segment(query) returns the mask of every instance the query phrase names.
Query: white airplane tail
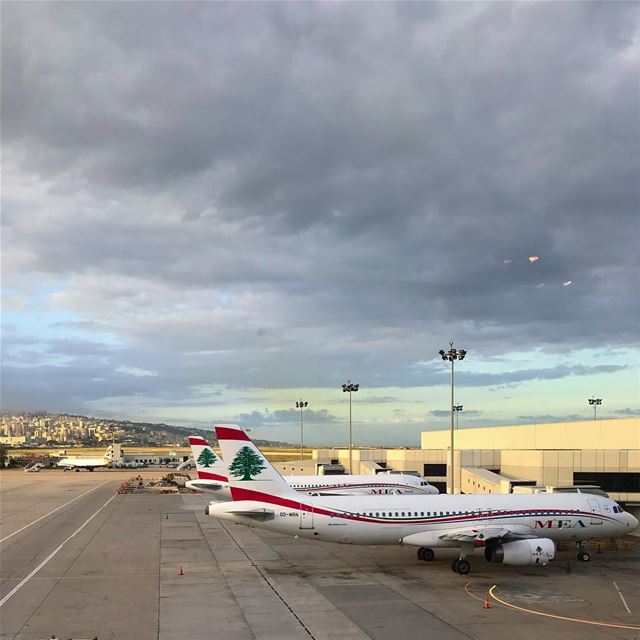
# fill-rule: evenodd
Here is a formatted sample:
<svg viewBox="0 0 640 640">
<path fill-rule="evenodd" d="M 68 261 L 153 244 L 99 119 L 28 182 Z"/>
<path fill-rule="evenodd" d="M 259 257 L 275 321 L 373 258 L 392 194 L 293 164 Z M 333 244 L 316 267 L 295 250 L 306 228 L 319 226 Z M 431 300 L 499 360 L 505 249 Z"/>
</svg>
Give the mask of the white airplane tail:
<svg viewBox="0 0 640 640">
<path fill-rule="evenodd" d="M 228 479 L 233 500 L 245 500 L 262 499 L 264 495 L 275 496 L 299 500 L 299 495 L 284 479 L 264 456 L 241 427 L 234 425 L 216 425 L 215 430 L 224 458 L 227 462 Z"/>
<path fill-rule="evenodd" d="M 222 482 L 227 482 L 227 471 L 225 463 L 222 460 L 213 450 L 205 439 L 199 436 L 189 436 L 189 441 L 192 451 L 196 467 L 198 478 L 203 479 L 218 480 Z"/>
</svg>

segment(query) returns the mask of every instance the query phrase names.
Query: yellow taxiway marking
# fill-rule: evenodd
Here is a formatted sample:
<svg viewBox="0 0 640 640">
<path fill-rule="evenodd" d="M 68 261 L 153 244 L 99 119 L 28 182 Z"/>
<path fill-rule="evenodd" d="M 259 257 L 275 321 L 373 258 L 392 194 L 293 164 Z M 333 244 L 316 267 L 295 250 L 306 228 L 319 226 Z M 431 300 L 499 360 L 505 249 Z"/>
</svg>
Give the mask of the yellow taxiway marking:
<svg viewBox="0 0 640 640">
<path fill-rule="evenodd" d="M 510 603 L 497 597 L 494 592 L 497 586 L 498 585 L 493 585 L 489 590 L 489 594 L 499 603 L 507 607 L 535 615 L 572 622 L 612 628 L 628 629 L 633 630 L 640 630 L 640 626 L 619 624 L 600 621 L 596 621 L 570 617 L 546 613 L 518 606 Z"/>
</svg>

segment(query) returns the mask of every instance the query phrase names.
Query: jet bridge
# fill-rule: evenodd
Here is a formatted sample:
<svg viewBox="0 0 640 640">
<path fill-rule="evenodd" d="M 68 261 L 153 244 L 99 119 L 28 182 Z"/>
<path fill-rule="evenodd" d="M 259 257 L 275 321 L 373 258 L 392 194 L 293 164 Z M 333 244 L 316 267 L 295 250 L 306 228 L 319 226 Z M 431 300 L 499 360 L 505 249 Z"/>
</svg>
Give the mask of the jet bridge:
<svg viewBox="0 0 640 640">
<path fill-rule="evenodd" d="M 525 486 L 536 486 L 534 480 L 512 478 L 480 467 L 462 467 L 461 472 L 461 486 L 462 492 L 466 494 L 513 493 L 514 487 Z"/>
</svg>

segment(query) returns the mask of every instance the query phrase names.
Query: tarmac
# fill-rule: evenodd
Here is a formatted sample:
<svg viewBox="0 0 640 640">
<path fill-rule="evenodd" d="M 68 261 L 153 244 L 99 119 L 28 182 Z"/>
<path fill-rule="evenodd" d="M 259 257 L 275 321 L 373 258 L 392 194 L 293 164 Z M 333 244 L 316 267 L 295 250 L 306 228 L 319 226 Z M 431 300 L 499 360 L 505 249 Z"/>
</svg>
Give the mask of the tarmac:
<svg viewBox="0 0 640 640">
<path fill-rule="evenodd" d="M 204 514 L 206 499 L 199 495 L 171 494 L 116 494 L 117 488 L 132 471 L 98 470 L 92 472 L 43 471 L 35 474 L 0 470 L 0 638 L 22 640 L 68 639 L 195 640 L 307 640 L 498 639 L 585 640 L 609 638 L 640 640 L 640 548 L 593 554 L 591 563 L 578 563 L 574 550 L 561 552 L 557 560 L 546 567 L 508 567 L 486 563 L 479 554 L 468 577 L 455 574 L 450 567 L 455 550 L 438 552 L 435 562 L 419 562 L 414 548 L 395 546 L 350 546 L 302 540 L 222 522 Z M 142 477 L 159 477 L 163 471 L 144 470 Z"/>
</svg>

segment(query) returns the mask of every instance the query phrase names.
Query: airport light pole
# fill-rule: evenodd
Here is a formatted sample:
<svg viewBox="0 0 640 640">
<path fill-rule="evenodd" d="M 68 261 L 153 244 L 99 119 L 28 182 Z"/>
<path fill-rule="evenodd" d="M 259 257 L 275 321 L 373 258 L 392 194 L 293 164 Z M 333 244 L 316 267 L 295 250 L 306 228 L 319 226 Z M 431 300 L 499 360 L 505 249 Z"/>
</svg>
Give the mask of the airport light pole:
<svg viewBox="0 0 640 640">
<path fill-rule="evenodd" d="M 588 399 L 588 401 L 589 405 L 593 406 L 594 414 L 594 420 L 597 420 L 597 406 L 601 405 L 602 403 L 602 398 L 597 398 L 593 397 Z"/>
<path fill-rule="evenodd" d="M 455 405 L 454 404 L 453 409 L 455 411 L 456 419 L 456 430 L 458 430 L 459 426 L 459 412 L 463 410 L 463 405 Z"/>
<path fill-rule="evenodd" d="M 342 389 L 345 393 L 349 392 L 349 474 L 352 474 L 352 449 L 353 445 L 352 438 L 352 393 L 359 391 L 359 384 L 353 384 L 349 379 L 348 382 L 342 385 Z"/>
<path fill-rule="evenodd" d="M 304 401 L 301 399 L 298 401 L 296 401 L 296 408 L 300 408 L 300 460 L 303 461 L 303 409 L 308 406 L 308 402 Z"/>
<path fill-rule="evenodd" d="M 455 494 L 454 456 L 454 414 L 456 411 L 454 401 L 454 363 L 457 359 L 461 361 L 465 358 L 467 351 L 463 349 L 456 350 L 453 346 L 453 342 L 449 343 L 450 349 L 446 352 L 441 349 L 438 353 L 444 361 L 451 361 L 451 434 L 450 457 L 451 479 L 451 494 Z"/>
</svg>

